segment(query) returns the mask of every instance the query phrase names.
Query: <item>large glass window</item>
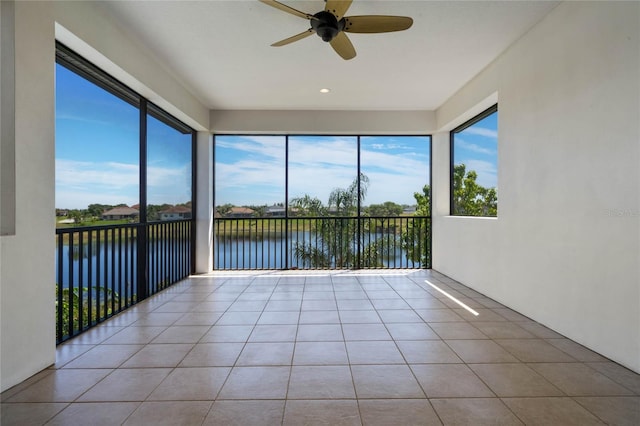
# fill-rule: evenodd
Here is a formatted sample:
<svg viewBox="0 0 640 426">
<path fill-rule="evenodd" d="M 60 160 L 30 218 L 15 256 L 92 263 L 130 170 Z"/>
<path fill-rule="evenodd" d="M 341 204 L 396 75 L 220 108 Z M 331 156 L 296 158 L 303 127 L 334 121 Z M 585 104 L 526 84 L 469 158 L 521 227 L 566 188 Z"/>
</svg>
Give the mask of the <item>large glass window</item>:
<svg viewBox="0 0 640 426">
<path fill-rule="evenodd" d="M 139 109 L 61 65 L 56 63 L 56 197 L 57 222 L 59 226 L 80 224 L 87 225 L 118 221 L 138 221 L 139 208 Z"/>
<path fill-rule="evenodd" d="M 180 131 L 148 114 L 147 119 L 147 219 L 150 221 L 188 219 L 192 217 L 192 133 Z"/>
<path fill-rule="evenodd" d="M 291 136 L 289 140 L 289 164 L 289 206 L 291 215 L 302 215 L 321 216 L 325 215 L 344 216 L 350 216 L 357 215 L 358 180 L 357 159 L 358 141 L 356 137 L 324 136 Z"/>
<path fill-rule="evenodd" d="M 498 160 L 498 107 L 495 105 L 452 131 L 451 136 L 451 215 L 484 216 L 493 217 L 497 216 L 498 200 L 497 164 Z"/>
<path fill-rule="evenodd" d="M 215 227 L 216 244 L 215 269 L 387 268 L 430 267 L 430 136 L 273 136 L 215 135 Z"/>
<path fill-rule="evenodd" d="M 367 177 L 369 183 L 363 205 L 364 212 L 371 216 L 398 216 L 416 211 L 417 207 L 415 193 L 429 192 L 430 174 L 430 136 L 378 136 L 374 137 L 364 136 L 361 139 L 361 173 Z M 422 214 L 429 215 L 429 209 L 425 208 Z"/>
<path fill-rule="evenodd" d="M 285 148 L 286 138 L 282 136 L 216 135 L 215 142 L 215 192 L 216 214 L 220 216 L 236 217 L 284 216 L 285 202 Z"/>
<path fill-rule="evenodd" d="M 182 219 L 192 218 L 193 152 L 193 130 L 137 94 L 62 45 L 58 43 L 56 67 L 56 201 L 56 221 L 58 227 L 122 224 L 131 222 Z M 143 219 L 144 210 L 139 207 L 146 199 L 147 217 Z M 141 152 L 146 152 L 146 158 L 140 158 Z M 141 110 L 148 110 L 147 115 L 141 114 Z"/>
</svg>

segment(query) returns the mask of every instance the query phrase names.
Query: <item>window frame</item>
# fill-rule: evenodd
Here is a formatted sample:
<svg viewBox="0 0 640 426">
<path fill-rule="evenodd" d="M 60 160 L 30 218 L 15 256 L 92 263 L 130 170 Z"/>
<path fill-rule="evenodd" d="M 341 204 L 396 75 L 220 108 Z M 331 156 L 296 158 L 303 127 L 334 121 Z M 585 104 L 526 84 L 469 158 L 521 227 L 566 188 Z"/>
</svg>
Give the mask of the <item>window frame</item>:
<svg viewBox="0 0 640 426">
<path fill-rule="evenodd" d="M 485 218 L 497 218 L 497 212 L 495 216 L 481 215 L 467 215 L 455 213 L 454 198 L 454 178 L 455 156 L 455 149 L 454 145 L 455 139 L 455 135 L 463 131 L 481 121 L 491 115 L 498 112 L 498 105 L 497 103 L 451 130 L 449 134 L 450 169 L 449 176 L 450 185 L 449 196 L 449 215 L 458 217 Z"/>
</svg>

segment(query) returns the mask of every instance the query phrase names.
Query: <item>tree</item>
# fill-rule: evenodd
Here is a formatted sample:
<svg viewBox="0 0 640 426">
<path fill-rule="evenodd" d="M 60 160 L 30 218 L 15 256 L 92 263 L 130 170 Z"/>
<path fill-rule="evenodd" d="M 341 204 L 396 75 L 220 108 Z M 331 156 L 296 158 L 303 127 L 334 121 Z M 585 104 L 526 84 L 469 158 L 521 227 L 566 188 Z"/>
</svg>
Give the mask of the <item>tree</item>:
<svg viewBox="0 0 640 426">
<path fill-rule="evenodd" d="M 235 205 L 231 204 L 227 203 L 228 204 L 220 205 L 215 210 L 222 216 L 224 216 L 229 213 L 234 206 Z"/>
<path fill-rule="evenodd" d="M 370 216 L 379 218 L 377 219 L 380 223 L 381 232 L 385 232 L 385 222 L 389 217 L 398 216 L 404 211 L 402 206 L 391 201 L 387 201 L 381 204 L 373 204 L 365 208 L 365 213 Z"/>
<path fill-rule="evenodd" d="M 317 267 L 329 267 L 333 266 L 337 268 L 358 267 L 381 267 L 381 259 L 385 254 L 383 247 L 389 247 L 389 244 L 383 245 L 381 241 L 375 241 L 363 247 L 360 257 L 355 251 L 358 246 L 357 235 L 358 220 L 351 217 L 357 213 L 358 203 L 362 203 L 369 181 L 367 175 L 362 174 L 347 188 L 336 188 L 330 194 L 326 208 L 317 198 L 306 195 L 292 200 L 292 206 L 298 208 L 302 215 L 313 216 L 327 216 L 330 211 L 335 217 L 319 217 L 313 224 L 313 231 L 317 234 L 314 244 L 297 242 L 294 249 L 295 256 L 306 265 Z"/>
<path fill-rule="evenodd" d="M 422 193 L 416 192 L 414 194 L 417 206 L 414 216 L 418 216 L 413 221 L 409 222 L 407 228 L 403 233 L 401 238 L 403 250 L 405 250 L 407 259 L 420 264 L 423 267 L 429 267 L 431 262 L 430 240 L 431 238 L 430 218 L 425 218 L 431 215 L 430 196 L 430 185 L 425 185 L 422 190 Z"/>
<path fill-rule="evenodd" d="M 402 206 L 391 201 L 387 201 L 381 204 L 373 204 L 367 207 L 365 210 L 370 216 L 398 216 L 404 211 Z"/>
<path fill-rule="evenodd" d="M 497 192 L 495 188 L 486 188 L 476 183 L 477 173 L 470 169 L 467 173 L 465 164 L 459 164 L 454 166 L 453 179 L 453 197 L 452 214 L 456 215 L 477 216 L 497 216 Z"/>
</svg>

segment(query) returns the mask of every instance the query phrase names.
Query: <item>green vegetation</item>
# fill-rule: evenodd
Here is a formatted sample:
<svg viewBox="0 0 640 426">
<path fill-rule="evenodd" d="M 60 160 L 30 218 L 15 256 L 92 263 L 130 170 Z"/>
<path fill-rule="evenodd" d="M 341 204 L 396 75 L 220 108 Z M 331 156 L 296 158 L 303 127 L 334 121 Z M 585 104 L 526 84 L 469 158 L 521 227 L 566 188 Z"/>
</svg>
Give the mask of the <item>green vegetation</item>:
<svg viewBox="0 0 640 426">
<path fill-rule="evenodd" d="M 91 287 L 94 300 L 96 294 L 100 293 L 100 304 L 96 305 L 95 299 L 89 310 L 89 288 L 85 287 L 82 290 L 82 306 L 80 306 L 80 293 L 78 288 L 73 288 L 71 292 L 68 288 L 62 288 L 62 336 L 57 335 L 57 342 L 61 341 L 63 337 L 69 333 L 69 328 L 71 325 L 74 332 L 79 332 L 101 321 L 110 316 L 114 313 L 115 301 L 119 298 L 117 293 L 103 287 Z M 56 284 L 56 324 L 58 324 L 59 295 L 60 287 Z M 55 330 L 58 335 L 59 331 L 59 330 Z M 82 315 L 82 321 L 79 319 Z"/>
<path fill-rule="evenodd" d="M 495 188 L 486 188 L 476 183 L 477 173 L 472 170 L 466 172 L 466 168 L 465 164 L 459 164 L 454 166 L 453 179 L 452 185 L 453 191 L 453 197 L 452 214 L 456 215 L 477 216 L 497 216 L 497 192 Z"/>
</svg>

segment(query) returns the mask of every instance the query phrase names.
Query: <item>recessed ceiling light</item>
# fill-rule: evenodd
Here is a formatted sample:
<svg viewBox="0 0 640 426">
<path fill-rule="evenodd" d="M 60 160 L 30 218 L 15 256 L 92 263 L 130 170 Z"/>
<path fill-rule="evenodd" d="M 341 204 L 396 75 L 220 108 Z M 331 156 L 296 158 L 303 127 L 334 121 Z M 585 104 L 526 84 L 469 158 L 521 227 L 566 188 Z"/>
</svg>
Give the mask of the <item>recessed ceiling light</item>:
<svg viewBox="0 0 640 426">
<path fill-rule="evenodd" d="M 320 93 L 321 93 L 325 94 L 330 92 L 331 90 L 328 88 L 322 88 L 321 90 L 320 88 Z"/>
</svg>

